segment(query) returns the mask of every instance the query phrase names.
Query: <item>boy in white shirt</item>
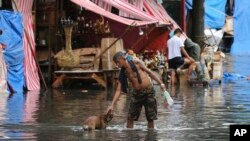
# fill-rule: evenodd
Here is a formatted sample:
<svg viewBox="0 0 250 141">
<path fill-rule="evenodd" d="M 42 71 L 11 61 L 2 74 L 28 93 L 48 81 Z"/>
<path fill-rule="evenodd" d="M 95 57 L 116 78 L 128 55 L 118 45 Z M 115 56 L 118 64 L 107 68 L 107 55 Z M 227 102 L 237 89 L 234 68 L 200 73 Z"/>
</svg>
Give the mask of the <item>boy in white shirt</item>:
<svg viewBox="0 0 250 141">
<path fill-rule="evenodd" d="M 170 69 L 174 69 L 175 70 L 179 68 L 180 68 L 186 64 L 190 64 L 195 61 L 194 60 L 193 58 L 189 56 L 184 48 L 184 44 L 181 38 L 180 37 L 182 33 L 182 30 L 178 28 L 174 30 L 174 36 L 168 40 L 167 44 L 168 50 L 168 64 Z M 174 86 L 175 81 L 174 83 L 176 73 L 177 72 L 173 71 L 171 73 L 171 78 L 170 82 L 171 86 Z M 182 57 L 181 53 L 185 56 L 186 57 Z"/>
</svg>

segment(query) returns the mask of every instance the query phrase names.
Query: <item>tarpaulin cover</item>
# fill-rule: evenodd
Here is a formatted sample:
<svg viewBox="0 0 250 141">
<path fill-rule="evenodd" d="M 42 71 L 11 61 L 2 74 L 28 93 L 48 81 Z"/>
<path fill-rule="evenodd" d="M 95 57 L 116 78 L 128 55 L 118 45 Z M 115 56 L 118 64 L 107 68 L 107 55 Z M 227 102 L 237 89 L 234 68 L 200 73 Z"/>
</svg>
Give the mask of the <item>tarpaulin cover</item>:
<svg viewBox="0 0 250 141">
<path fill-rule="evenodd" d="M 249 11 L 250 5 L 250 1 L 248 0 L 235 0 L 235 4 L 234 19 L 234 42 L 231 48 L 231 52 L 229 52 L 233 55 L 245 55 L 249 56 L 250 54 L 250 48 L 249 50 L 250 42 L 250 25 L 249 27 L 250 19 L 250 9 Z"/>
<path fill-rule="evenodd" d="M 8 67 L 7 80 L 9 84 L 10 84 L 14 91 L 18 92 L 22 92 L 25 83 L 24 74 L 24 55 L 22 37 L 23 33 L 22 16 L 21 14 L 8 11 L 4 10 L 0 10 L 0 28 L 3 32 L 3 33 L 0 37 L 0 42 L 6 45 L 4 56 L 6 63 Z"/>
<path fill-rule="evenodd" d="M 207 28 L 211 28 L 220 29 L 224 26 L 225 22 L 225 12 L 226 0 L 205 0 L 204 9 L 205 7 L 205 16 L 204 14 L 205 26 Z M 192 9 L 193 1 L 194 0 L 186 0 L 186 7 L 188 10 Z"/>
<path fill-rule="evenodd" d="M 236 80 L 247 79 L 247 76 L 242 75 L 240 74 L 234 73 L 230 73 L 224 72 L 223 75 L 224 80 L 228 80 L 232 81 Z"/>
</svg>

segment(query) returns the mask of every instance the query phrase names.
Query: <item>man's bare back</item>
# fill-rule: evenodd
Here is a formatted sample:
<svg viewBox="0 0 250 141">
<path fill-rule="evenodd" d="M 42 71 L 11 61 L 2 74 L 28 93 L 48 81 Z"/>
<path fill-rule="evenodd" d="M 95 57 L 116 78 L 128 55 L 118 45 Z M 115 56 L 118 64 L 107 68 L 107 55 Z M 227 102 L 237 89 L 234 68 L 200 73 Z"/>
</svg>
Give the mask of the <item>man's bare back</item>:
<svg viewBox="0 0 250 141">
<path fill-rule="evenodd" d="M 138 60 L 133 60 L 134 63 L 138 71 L 138 73 L 140 76 L 142 81 L 141 82 L 143 83 L 139 83 L 138 81 L 138 77 L 136 73 L 136 72 L 133 71 L 130 65 L 129 64 L 127 68 L 126 69 L 126 73 L 128 78 L 132 84 L 133 88 L 136 90 L 140 90 L 152 87 L 152 85 L 147 73 L 145 72 L 141 66 L 142 66 L 141 62 Z"/>
</svg>

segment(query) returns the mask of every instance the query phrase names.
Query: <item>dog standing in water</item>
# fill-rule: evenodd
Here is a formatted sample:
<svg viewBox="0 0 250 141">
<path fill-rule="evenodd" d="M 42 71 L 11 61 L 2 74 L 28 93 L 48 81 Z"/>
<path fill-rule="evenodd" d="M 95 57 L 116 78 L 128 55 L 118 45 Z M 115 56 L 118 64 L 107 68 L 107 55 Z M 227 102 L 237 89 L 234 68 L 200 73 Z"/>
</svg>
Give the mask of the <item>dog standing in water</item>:
<svg viewBox="0 0 250 141">
<path fill-rule="evenodd" d="M 91 116 L 89 117 L 85 120 L 84 121 L 83 126 L 84 130 L 90 130 L 101 129 L 105 129 L 108 123 L 112 120 L 113 116 L 113 114 L 109 113 L 107 114 L 105 114 L 97 116 Z"/>
</svg>

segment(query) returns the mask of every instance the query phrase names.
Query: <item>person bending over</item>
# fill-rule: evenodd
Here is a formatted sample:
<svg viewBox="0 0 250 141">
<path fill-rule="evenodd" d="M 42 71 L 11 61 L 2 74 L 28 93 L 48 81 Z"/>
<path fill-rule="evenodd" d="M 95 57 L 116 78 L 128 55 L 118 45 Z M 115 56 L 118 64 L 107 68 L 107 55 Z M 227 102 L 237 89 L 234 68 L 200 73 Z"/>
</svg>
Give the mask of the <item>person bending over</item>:
<svg viewBox="0 0 250 141">
<path fill-rule="evenodd" d="M 125 59 L 125 55 L 123 52 L 119 51 L 113 56 L 113 60 L 116 64 L 121 70 L 119 75 L 119 79 L 117 82 L 117 87 L 113 98 L 112 103 L 107 109 L 107 113 L 112 112 L 113 112 L 115 104 L 119 98 L 120 95 L 122 91 L 126 93 L 128 93 L 128 80 L 130 81 L 132 88 L 130 95 L 131 96 L 127 120 L 127 128 L 133 128 L 134 122 L 138 120 L 142 108 L 144 105 L 145 111 L 145 112 L 148 123 L 147 127 L 150 128 L 154 128 L 154 122 L 157 118 L 157 103 L 155 97 L 155 91 L 151 82 L 150 77 L 154 80 L 160 84 L 162 90 L 165 92 L 166 88 L 161 79 L 144 65 L 144 63 L 139 60 L 135 59 L 131 60 L 127 60 Z"/>
</svg>

